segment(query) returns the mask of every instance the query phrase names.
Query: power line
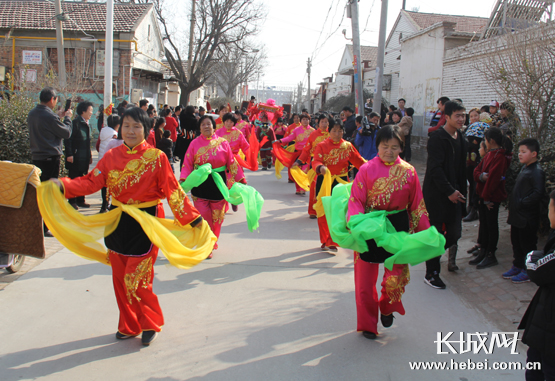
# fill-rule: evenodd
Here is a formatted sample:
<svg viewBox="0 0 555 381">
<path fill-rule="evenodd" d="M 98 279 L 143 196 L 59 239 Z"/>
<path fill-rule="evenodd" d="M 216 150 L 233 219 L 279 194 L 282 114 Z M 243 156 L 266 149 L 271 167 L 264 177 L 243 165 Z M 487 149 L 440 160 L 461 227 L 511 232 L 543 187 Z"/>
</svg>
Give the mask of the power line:
<svg viewBox="0 0 555 381">
<path fill-rule="evenodd" d="M 312 53 L 311 57 L 314 58 L 314 54 L 316 50 L 317 46 L 327 21 L 330 14 L 331 10 L 333 6 L 334 1 L 332 0 L 332 1 L 328 10 L 326 17 L 324 21 L 315 45 L 315 48 Z"/>
<path fill-rule="evenodd" d="M 313 59 L 316 58 L 319 52 L 327 41 L 338 31 L 341 26 L 345 16 L 345 11 L 346 5 L 343 9 L 342 17 L 336 29 L 331 33 L 327 36 L 327 37 L 317 49 L 316 48 L 313 54 Z"/>
<path fill-rule="evenodd" d="M 367 29 L 368 24 L 375 2 L 375 0 L 373 0 L 368 16 L 366 21 L 364 29 L 361 33 L 361 36 Z"/>
</svg>

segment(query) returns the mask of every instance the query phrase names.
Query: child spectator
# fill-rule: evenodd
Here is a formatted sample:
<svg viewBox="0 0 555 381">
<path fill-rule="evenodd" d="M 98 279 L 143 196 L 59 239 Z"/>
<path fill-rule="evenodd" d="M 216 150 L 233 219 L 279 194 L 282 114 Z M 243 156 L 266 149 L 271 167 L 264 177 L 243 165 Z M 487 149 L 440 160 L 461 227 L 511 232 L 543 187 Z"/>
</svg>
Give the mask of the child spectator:
<svg viewBox="0 0 555 381">
<path fill-rule="evenodd" d="M 166 122 L 165 118 L 159 117 L 161 118 L 153 118 L 154 127 L 153 125 L 153 127 L 155 139 L 155 147 L 158 148 L 158 142 L 163 138 L 165 130 Z M 170 132 L 170 137 L 171 135 L 171 130 Z"/>
<path fill-rule="evenodd" d="M 541 363 L 541 369 L 526 370 L 525 375 L 526 380 L 552 380 L 555 373 L 555 316 L 553 312 L 555 308 L 555 264 L 555 230 L 552 229 L 543 251 L 533 251 L 527 254 L 526 263 L 527 273 L 531 280 L 539 286 L 518 328 L 523 329 L 522 342 L 528 345 L 527 358 L 527 363 L 536 362 Z M 555 229 L 555 190 L 550 195 L 549 210 L 548 214 L 551 228 Z"/>
<path fill-rule="evenodd" d="M 284 137 L 287 127 L 288 126 L 285 126 L 282 118 L 278 118 L 276 124 L 276 125 L 274 128 L 274 132 L 277 140 L 281 139 Z"/>
<path fill-rule="evenodd" d="M 112 140 L 117 139 L 121 123 L 121 118 L 115 114 L 111 114 L 107 119 L 107 126 L 101 129 L 99 136 L 100 143 L 98 153 L 99 151 L 98 160 L 100 160 L 108 150 L 108 145 Z M 109 205 L 109 196 L 107 193 L 107 188 L 103 187 L 101 190 L 102 200 L 102 205 L 99 213 L 103 213 L 107 212 Z"/>
<path fill-rule="evenodd" d="M 469 188 L 467 216 L 463 218 L 463 222 L 470 222 L 478 219 L 478 201 L 479 197 L 476 193 L 476 186 L 473 174 L 475 168 L 480 160 L 479 151 L 482 140 L 483 141 L 485 131 L 490 128 L 489 124 L 480 120 L 481 116 L 480 110 L 477 108 L 472 108 L 469 113 L 470 124 L 465 131 L 468 143 L 468 149 L 466 165 L 467 175 L 467 179 L 469 183 Z M 489 114 L 485 114 L 484 117 L 489 117 Z"/>
<path fill-rule="evenodd" d="M 399 128 L 401 129 L 404 146 L 404 149 L 399 156 L 405 161 L 410 162 L 411 158 L 411 150 L 410 146 L 411 142 L 411 132 L 413 124 L 413 120 L 412 116 L 414 115 L 414 109 L 410 107 L 404 110 L 405 114 L 402 118 L 398 124 Z"/>
<path fill-rule="evenodd" d="M 530 281 L 525 268 L 525 260 L 526 254 L 537 249 L 537 234 L 539 225 L 541 201 L 545 193 L 545 174 L 538 162 L 540 147 L 539 143 L 536 139 L 528 138 L 518 142 L 519 160 L 524 165 L 519 174 L 509 200 L 509 209 L 508 222 L 511 226 L 511 241 L 513 248 L 513 267 L 502 275 L 504 279 L 511 279 L 513 283 L 524 283 Z"/>
<path fill-rule="evenodd" d="M 262 166 L 262 170 L 266 170 L 271 168 L 272 162 L 272 142 L 276 140 L 275 134 L 270 124 L 266 115 L 262 115 L 261 120 L 254 123 L 257 125 L 256 130 L 256 135 L 259 142 L 266 136 L 268 140 L 260 149 L 260 155 Z"/>
<path fill-rule="evenodd" d="M 477 265 L 477 269 L 482 269 L 493 266 L 498 264 L 495 254 L 499 237 L 498 216 L 500 203 L 507 198 L 507 193 L 505 189 L 505 175 L 511 160 L 511 155 L 506 153 L 503 148 L 503 141 L 504 137 L 502 131 L 498 128 L 490 128 L 485 135 L 485 140 L 488 152 L 474 170 L 474 180 L 477 182 L 476 191 L 479 198 L 479 243 L 481 247 L 481 251 L 477 257 L 468 263 L 472 265 Z"/>
<path fill-rule="evenodd" d="M 471 254 L 475 257 L 476 256 L 480 253 L 481 249 L 480 242 L 480 236 L 478 231 L 478 237 L 476 245 L 467 251 L 467 253 Z M 480 144 L 479 153 L 480 158 L 483 159 L 488 151 L 487 152 L 487 148 L 485 140 L 482 140 Z M 474 183 L 474 178 L 473 181 Z"/>
<path fill-rule="evenodd" d="M 172 152 L 173 142 L 171 139 L 171 131 L 166 129 L 163 133 L 163 138 L 158 141 L 157 146 L 158 149 L 165 153 L 171 165 L 173 171 L 173 167 Z M 162 119 L 164 118 L 159 118 Z"/>
</svg>

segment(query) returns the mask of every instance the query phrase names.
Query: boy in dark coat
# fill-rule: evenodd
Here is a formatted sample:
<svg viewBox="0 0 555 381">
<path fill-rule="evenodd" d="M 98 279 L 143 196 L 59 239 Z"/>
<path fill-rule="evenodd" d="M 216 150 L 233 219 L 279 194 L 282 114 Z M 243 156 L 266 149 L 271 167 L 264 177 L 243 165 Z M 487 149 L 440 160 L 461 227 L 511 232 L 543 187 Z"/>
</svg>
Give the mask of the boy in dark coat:
<svg viewBox="0 0 555 381">
<path fill-rule="evenodd" d="M 511 226 L 511 241 L 513 248 L 513 267 L 502 275 L 504 279 L 511 279 L 513 283 L 524 283 L 530 281 L 525 266 L 525 260 L 526 254 L 537 249 L 537 235 L 540 218 L 540 210 L 541 202 L 545 195 L 545 174 L 538 162 L 540 147 L 539 143 L 536 139 L 528 138 L 518 143 L 519 160 L 524 166 L 518 176 L 509 200 L 509 209 L 508 222 Z"/>
<path fill-rule="evenodd" d="M 531 281 L 537 284 L 539 288 L 533 298 L 518 328 L 523 329 L 522 342 L 528 345 L 527 358 L 527 363 L 540 362 L 542 369 L 526 370 L 525 377 L 527 381 L 546 380 L 555 380 L 555 230 L 552 229 L 543 251 L 533 251 L 527 254 L 525 263 L 528 275 Z M 550 193 L 549 216 L 551 228 L 555 229 L 555 191 Z"/>
<path fill-rule="evenodd" d="M 171 131 L 167 130 L 164 130 L 162 139 L 159 140 L 156 148 L 160 150 L 165 153 L 171 165 L 173 171 L 173 163 L 172 150 L 173 142 L 171 139 Z"/>
<path fill-rule="evenodd" d="M 445 125 L 432 133 L 428 141 L 427 149 L 428 155 L 426 172 L 423 187 L 423 195 L 429 215 L 430 222 L 440 233 L 445 233 L 446 239 L 446 246 L 449 250 L 449 259 L 448 270 L 453 271 L 458 269 L 455 262 L 457 250 L 457 243 L 462 233 L 462 211 L 466 200 L 467 184 L 465 173 L 466 162 L 467 144 L 461 130 L 465 121 L 465 108 L 460 102 L 447 101 L 443 110 L 447 121 Z M 440 270 L 440 256 L 426 262 L 426 270 L 425 283 L 434 288 L 445 289 L 445 285 L 439 276 Z"/>
</svg>

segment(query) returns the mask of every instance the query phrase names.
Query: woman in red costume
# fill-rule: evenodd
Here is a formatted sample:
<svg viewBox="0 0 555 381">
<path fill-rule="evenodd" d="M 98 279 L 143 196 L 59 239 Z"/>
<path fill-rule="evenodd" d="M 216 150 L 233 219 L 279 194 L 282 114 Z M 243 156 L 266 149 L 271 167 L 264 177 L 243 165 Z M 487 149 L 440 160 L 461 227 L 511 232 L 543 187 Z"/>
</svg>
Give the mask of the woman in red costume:
<svg viewBox="0 0 555 381">
<path fill-rule="evenodd" d="M 312 163 L 313 170 L 318 174 L 316 181 L 316 192 L 319 201 L 324 196 L 331 195 L 332 188 L 339 183 L 348 183 L 349 163 L 352 163 L 356 168 L 360 168 L 366 161 L 360 155 L 354 146 L 349 142 L 342 139 L 343 133 L 343 126 L 331 124 L 330 137 L 316 146 Z M 337 244 L 331 239 L 326 217 L 322 209 L 316 204 L 321 245 L 322 251 L 327 249 L 333 252 L 337 252 Z M 328 182 L 323 181 L 325 176 L 330 176 L 332 181 Z"/>
<path fill-rule="evenodd" d="M 204 164 L 210 163 L 212 167 L 222 178 L 229 188 L 238 180 L 244 182 L 244 178 L 238 179 L 238 165 L 235 159 L 231 148 L 226 139 L 218 136 L 214 133 L 215 123 L 207 114 L 199 119 L 200 131 L 201 135 L 192 141 L 187 151 L 180 177 L 180 183 L 184 181 L 193 170 Z M 202 217 L 207 221 L 215 235 L 219 238 L 222 224 L 224 220 L 227 202 L 211 176 L 199 186 L 192 188 L 191 192 L 194 204 Z M 210 254 L 209 259 L 212 258 L 212 254 Z M 217 249 L 217 243 L 214 248 Z"/>
<path fill-rule="evenodd" d="M 306 115 L 302 115 L 300 121 L 302 125 L 293 130 L 293 132 L 285 138 L 278 140 L 279 143 L 288 143 L 294 140 L 295 142 L 295 152 L 299 152 L 303 150 L 307 142 L 310 135 L 314 130 L 309 124 L 310 120 L 310 117 Z M 305 191 L 295 182 L 297 195 L 305 195 Z M 306 172 L 309 164 L 304 164 L 306 165 L 301 166 L 301 169 Z"/>
<path fill-rule="evenodd" d="M 414 167 L 398 157 L 403 150 L 403 142 L 399 128 L 395 126 L 381 127 L 376 136 L 376 142 L 378 149 L 378 155 L 361 167 L 354 180 L 348 205 L 347 220 L 355 215 L 380 210 L 400 212 L 387 216 L 397 231 L 418 232 L 428 229 L 430 225 L 418 177 Z M 375 339 L 378 333 L 377 326 L 379 312 L 383 327 L 390 327 L 393 322 L 393 313 L 406 314 L 401 299 L 410 278 L 408 265 L 395 264 L 391 271 L 386 268 L 381 285 L 381 296 L 379 300 L 376 285 L 379 273 L 379 264 L 392 255 L 376 245 L 374 240 L 367 241 L 369 251 L 365 253 L 355 253 L 354 268 L 357 315 L 357 330 L 362 332 L 367 339 Z"/>
<path fill-rule="evenodd" d="M 219 111 L 219 118 L 216 119 L 215 124 L 216 125 L 215 130 L 219 130 L 219 129 L 224 127 L 223 116 L 230 111 L 227 106 L 222 106 Z"/>
<path fill-rule="evenodd" d="M 314 155 L 314 151 L 317 145 L 329 137 L 329 132 L 330 120 L 325 114 L 321 114 L 318 119 L 318 128 L 312 132 L 298 160 L 303 163 L 310 163 Z M 308 205 L 308 213 L 311 219 L 317 219 L 317 214 L 313 207 L 316 202 L 316 176 L 310 187 L 310 193 Z M 333 127 L 333 120 L 331 120 L 331 124 Z"/>
<path fill-rule="evenodd" d="M 94 193 L 105 186 L 112 199 L 111 210 L 124 205 L 131 205 L 151 215 L 163 218 L 165 213 L 160 199 L 167 198 L 177 224 L 197 226 L 203 220 L 200 214 L 192 205 L 175 178 L 168 160 L 163 152 L 150 146 L 145 140 L 150 124 L 150 119 L 145 111 L 138 108 L 130 108 L 123 114 L 121 127 L 124 144 L 107 151 L 94 170 L 85 176 L 73 179 L 61 178 L 65 197 L 70 198 Z M 120 314 L 116 338 L 121 340 L 135 337 L 142 333 L 142 342 L 146 347 L 155 339 L 165 321 L 158 300 L 152 289 L 153 267 L 158 255 L 158 247 L 154 246 L 138 221 L 123 211 L 115 230 L 105 238 L 109 259 L 112 269 L 113 283 Z"/>
</svg>

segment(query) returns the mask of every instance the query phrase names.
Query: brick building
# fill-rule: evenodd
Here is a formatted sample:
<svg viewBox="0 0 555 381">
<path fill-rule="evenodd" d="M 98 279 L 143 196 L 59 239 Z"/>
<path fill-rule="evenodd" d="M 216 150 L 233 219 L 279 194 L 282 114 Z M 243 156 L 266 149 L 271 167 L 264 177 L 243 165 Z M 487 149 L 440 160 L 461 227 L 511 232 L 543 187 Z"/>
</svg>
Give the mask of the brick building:
<svg viewBox="0 0 555 381">
<path fill-rule="evenodd" d="M 3 66 L 6 74 L 11 73 L 15 79 L 13 84 L 16 89 L 24 87 L 29 90 L 37 92 L 46 85 L 54 86 L 62 93 L 76 97 L 80 100 L 90 100 L 97 106 L 103 103 L 104 83 L 104 58 L 106 15 L 106 3 L 70 2 L 62 2 L 64 43 L 67 78 L 67 85 L 65 89 L 60 89 L 56 76 L 58 68 L 55 21 L 56 17 L 54 3 L 48 1 L 28 0 L 9 1 L 2 0 L 0 4 L 0 31 L 6 38 L 4 43 L 0 47 L 0 75 Z M 114 22 L 113 101 L 115 105 L 124 100 L 137 101 L 141 98 L 148 98 L 152 104 L 157 104 L 160 83 L 163 79 L 161 59 L 164 53 L 162 37 L 158 27 L 152 4 L 116 3 L 114 7 Z M 8 79 L 0 76 L 3 86 L 9 87 Z"/>
</svg>

